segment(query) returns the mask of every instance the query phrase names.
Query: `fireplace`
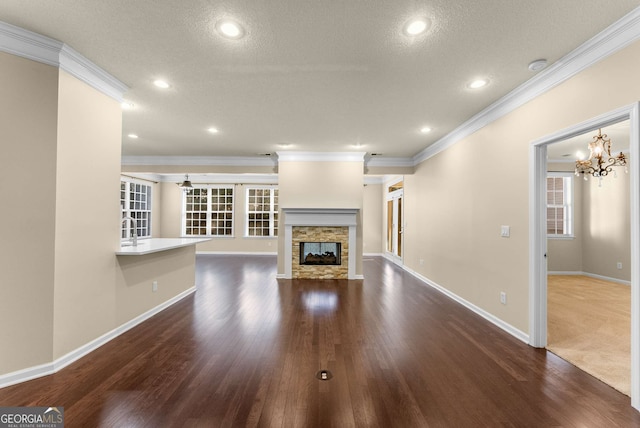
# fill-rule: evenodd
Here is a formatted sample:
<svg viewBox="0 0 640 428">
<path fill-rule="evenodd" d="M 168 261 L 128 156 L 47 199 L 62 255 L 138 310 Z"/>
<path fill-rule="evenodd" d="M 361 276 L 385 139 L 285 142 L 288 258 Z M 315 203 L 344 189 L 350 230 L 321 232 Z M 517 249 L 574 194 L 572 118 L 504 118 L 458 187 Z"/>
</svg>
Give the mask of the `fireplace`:
<svg viewBox="0 0 640 428">
<path fill-rule="evenodd" d="M 299 261 L 300 265 L 341 265 L 341 242 L 299 242 L 300 254 Z"/>
<path fill-rule="evenodd" d="M 356 262 L 357 242 L 356 231 L 359 209 L 347 208 L 289 208 L 283 207 L 284 241 L 283 257 L 284 271 L 279 277 L 289 279 L 362 279 L 362 275 L 356 274 Z M 308 264 L 304 261 L 311 252 Z M 311 244 L 310 248 L 300 243 Z"/>
</svg>

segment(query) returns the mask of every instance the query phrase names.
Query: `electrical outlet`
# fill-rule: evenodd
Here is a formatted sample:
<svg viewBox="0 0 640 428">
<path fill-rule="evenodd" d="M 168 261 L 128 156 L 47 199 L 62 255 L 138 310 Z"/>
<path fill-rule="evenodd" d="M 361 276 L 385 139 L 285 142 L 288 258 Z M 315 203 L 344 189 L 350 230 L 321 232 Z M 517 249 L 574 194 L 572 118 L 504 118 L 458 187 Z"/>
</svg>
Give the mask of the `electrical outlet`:
<svg viewBox="0 0 640 428">
<path fill-rule="evenodd" d="M 500 300 L 501 304 L 506 305 L 507 303 L 507 297 L 506 292 L 500 292 Z"/>
<path fill-rule="evenodd" d="M 420 265 L 424 265 L 424 259 L 420 259 L 419 262 Z"/>
<path fill-rule="evenodd" d="M 152 292 L 157 292 L 158 288 L 158 283 L 157 281 L 153 281 L 152 286 Z"/>
<path fill-rule="evenodd" d="M 617 262 L 617 269 L 621 270 L 623 266 L 622 267 L 622 262 Z"/>
</svg>

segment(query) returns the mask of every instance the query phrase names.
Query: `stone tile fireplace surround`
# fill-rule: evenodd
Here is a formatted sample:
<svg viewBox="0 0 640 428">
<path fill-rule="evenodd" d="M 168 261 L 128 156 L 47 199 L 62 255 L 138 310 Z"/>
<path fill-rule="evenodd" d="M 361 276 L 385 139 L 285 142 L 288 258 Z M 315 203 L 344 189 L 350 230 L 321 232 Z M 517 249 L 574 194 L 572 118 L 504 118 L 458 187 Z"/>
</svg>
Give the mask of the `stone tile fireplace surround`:
<svg viewBox="0 0 640 428">
<path fill-rule="evenodd" d="M 360 209 L 298 208 L 282 208 L 285 215 L 284 224 L 284 278 L 289 279 L 299 278 L 328 279 L 359 279 L 355 272 L 356 266 L 356 250 L 357 246 L 356 235 L 357 216 Z M 338 265 L 300 265 L 300 243 L 304 241 L 321 242 L 340 242 L 342 246 L 342 263 Z"/>
</svg>

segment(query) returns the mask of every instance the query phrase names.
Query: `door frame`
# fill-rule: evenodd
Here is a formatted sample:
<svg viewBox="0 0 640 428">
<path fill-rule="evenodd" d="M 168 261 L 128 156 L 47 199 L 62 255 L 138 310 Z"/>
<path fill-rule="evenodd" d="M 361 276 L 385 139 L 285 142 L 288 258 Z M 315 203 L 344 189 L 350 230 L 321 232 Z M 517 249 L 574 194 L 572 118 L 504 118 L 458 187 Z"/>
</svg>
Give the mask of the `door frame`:
<svg viewBox="0 0 640 428">
<path fill-rule="evenodd" d="M 404 246 L 405 240 L 403 235 L 399 247 L 400 256 L 392 252 L 388 251 L 388 238 L 389 234 L 388 227 L 388 220 L 389 216 L 388 203 L 390 201 L 394 201 L 394 204 L 402 205 L 398 208 L 400 211 L 401 218 L 397 227 L 400 232 L 400 236 L 404 234 L 404 187 L 392 192 L 388 192 L 389 187 L 393 185 L 404 181 L 404 176 L 398 176 L 386 181 L 385 184 L 385 208 L 386 213 L 385 224 L 385 246 L 384 250 L 385 257 L 392 261 L 399 266 L 403 266 L 404 252 Z M 397 234 L 393 233 L 394 239 L 397 239 Z"/>
<path fill-rule="evenodd" d="M 630 177 L 631 261 L 631 406 L 640 411 L 640 193 L 640 102 L 636 102 L 559 131 L 531 142 L 529 157 L 529 207 L 530 211 L 529 222 L 529 345 L 543 349 L 547 344 L 547 273 L 546 200 L 547 146 L 590 131 L 626 120 L 630 120 L 630 161 L 628 166 Z"/>
</svg>

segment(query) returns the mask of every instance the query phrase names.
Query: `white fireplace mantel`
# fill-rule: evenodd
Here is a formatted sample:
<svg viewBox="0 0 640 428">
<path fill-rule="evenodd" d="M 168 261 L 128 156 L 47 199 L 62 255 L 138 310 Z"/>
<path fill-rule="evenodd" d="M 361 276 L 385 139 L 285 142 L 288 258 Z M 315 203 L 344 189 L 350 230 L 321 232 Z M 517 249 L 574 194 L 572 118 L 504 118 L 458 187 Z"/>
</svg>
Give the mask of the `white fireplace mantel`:
<svg viewBox="0 0 640 428">
<path fill-rule="evenodd" d="M 345 226 L 349 228 L 349 243 L 350 255 L 348 258 L 348 279 L 361 279 L 361 277 L 356 275 L 356 250 L 357 246 L 356 229 L 359 209 L 355 208 L 282 208 L 284 215 L 284 257 L 285 267 L 284 278 L 288 279 L 292 279 L 292 256 L 293 226 Z"/>
</svg>

